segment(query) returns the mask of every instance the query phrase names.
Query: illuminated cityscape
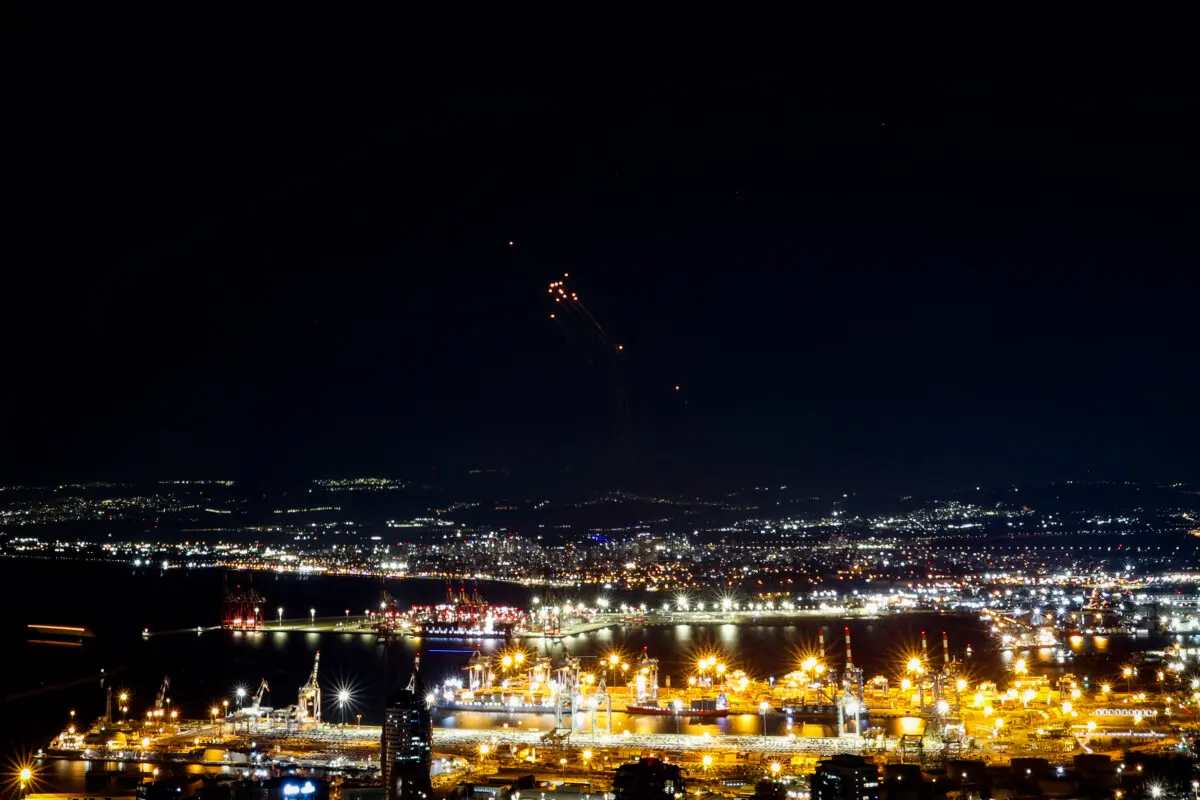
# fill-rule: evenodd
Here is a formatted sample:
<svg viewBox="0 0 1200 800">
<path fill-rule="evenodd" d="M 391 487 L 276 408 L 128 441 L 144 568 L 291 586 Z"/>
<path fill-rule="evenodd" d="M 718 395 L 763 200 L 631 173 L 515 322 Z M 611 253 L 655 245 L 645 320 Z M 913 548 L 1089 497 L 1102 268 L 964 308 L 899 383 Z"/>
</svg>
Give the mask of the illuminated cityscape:
<svg viewBox="0 0 1200 800">
<path fill-rule="evenodd" d="M 183 686 L 165 679 L 147 711 L 132 708 L 127 689 L 108 699 L 101 722 L 77 721 L 38 752 L 41 759 L 128 760 L 153 771 L 171 758 L 274 775 L 281 760 L 309 765 L 313 779 L 371 786 L 379 767 L 386 714 L 361 703 L 358 691 L 319 673 L 320 652 L 348 637 L 378 644 L 387 661 L 418 661 L 396 719 L 418 731 L 417 708 L 432 721 L 432 737 L 415 761 L 401 759 L 404 779 L 382 779 L 401 796 L 479 782 L 515 794 L 525 772 L 561 791 L 608 791 L 620 784 L 618 766 L 639 755 L 683 768 L 675 780 L 715 793 L 768 783 L 793 796 L 824 796 L 849 781 L 885 797 L 903 780 L 928 785 L 939 774 L 959 792 L 1012 785 L 1140 786 L 1137 768 L 1175 782 L 1155 759 L 1191 751 L 1200 723 L 1200 557 L 1194 542 L 1197 495 L 1189 485 L 1062 485 L 967 489 L 964 498 L 793 497 L 778 488 L 729 493 L 722 501 L 617 495 L 591 500 L 470 501 L 425 506 L 399 493 L 388 507 L 326 504 L 322 491 L 404 492 L 407 480 L 323 481 L 302 493 L 312 501 L 291 511 L 268 496 L 246 509 L 235 481 L 5 488 L 0 551 L 9 565 L 93 565 L 158 583 L 221 575 L 225 608 L 177 630 L 137 623 L 145 647 L 166 646 L 180 636 L 299 637 L 314 663 L 292 703 L 278 678 L 231 688 L 203 714 L 170 701 Z M 307 608 L 277 605 L 271 586 L 276 582 L 342 581 L 360 601 L 352 608 L 310 591 Z M 628 644 L 653 631 L 694 631 L 703 641 L 658 652 Z M 87 628 L 32 625 L 29 641 L 85 642 Z M 773 656 L 756 655 L 744 642 L 750 631 L 768 631 Z M 51 538 L 69 513 L 78 538 Z M 413 764 L 431 773 L 430 789 L 414 778 Z M 872 628 L 889 625 L 882 654 Z M 1088 510 L 1105 496 L 1113 511 Z M 1132 491 L 1139 506 L 1117 509 Z"/>
<path fill-rule="evenodd" d="M 1190 81 L 908 81 L 881 63 L 859 80 L 752 74 L 651 76 L 614 46 L 581 70 L 541 54 L 530 77 L 504 74 L 528 46 L 493 27 L 494 56 L 451 27 L 358 19 L 343 38 L 332 6 L 305 32 L 298 9 L 223 13 L 23 4 L 0 29 L 12 84 L 6 88 L 4 391 L 0 392 L 0 800 L 1200 800 L 1200 381 L 1196 329 L 1200 96 Z"/>
</svg>

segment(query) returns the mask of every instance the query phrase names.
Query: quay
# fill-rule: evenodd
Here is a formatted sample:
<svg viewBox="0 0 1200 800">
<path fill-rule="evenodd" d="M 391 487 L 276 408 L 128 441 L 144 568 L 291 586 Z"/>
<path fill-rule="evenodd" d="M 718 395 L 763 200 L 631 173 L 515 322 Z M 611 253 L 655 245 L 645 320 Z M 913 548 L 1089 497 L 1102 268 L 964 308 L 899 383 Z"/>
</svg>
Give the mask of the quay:
<svg viewBox="0 0 1200 800">
<path fill-rule="evenodd" d="M 877 618 L 877 611 L 864 608 L 779 609 L 705 611 L 695 610 L 633 612 L 629 611 L 591 611 L 585 618 L 566 623 L 552 629 L 520 628 L 486 634 L 432 635 L 428 638 L 461 638 L 465 639 L 512 638 L 531 640 L 556 640 L 612 628 L 635 627 L 666 627 L 683 624 L 708 625 L 755 625 L 767 623 L 783 623 L 797 619 L 828 616 L 835 613 L 841 618 Z M 381 629 L 381 616 L 372 612 L 365 614 L 355 614 L 278 618 L 262 617 L 256 625 L 212 625 L 166 630 L 143 629 L 142 635 L 146 638 L 186 634 L 201 634 L 225 630 L 237 633 L 336 633 L 369 635 L 378 634 Z M 391 634 L 421 638 L 421 632 L 402 623 L 387 629 Z"/>
<path fill-rule="evenodd" d="M 42 754 L 46 758 L 90 761 L 219 766 L 223 765 L 331 767 L 354 770 L 377 770 L 382 731 L 381 726 L 317 725 L 298 730 L 278 726 L 243 730 L 227 722 L 216 725 L 199 723 L 182 725 L 177 732 L 145 738 L 130 745 L 73 749 L 52 748 Z M 739 735 L 648 734 L 550 731 L 510 728 L 477 730 L 434 727 L 431 740 L 435 751 L 448 755 L 477 756 L 481 750 L 497 752 L 497 748 L 550 748 L 556 750 L 584 747 L 598 751 L 617 750 L 644 753 L 754 753 L 778 755 L 855 753 L 895 750 L 895 743 L 880 745 L 859 737 L 802 737 Z"/>
<path fill-rule="evenodd" d="M 366 627 L 371 618 L 365 615 L 343 615 L 337 616 L 278 619 L 271 622 L 263 622 L 260 627 L 232 628 L 222 625 L 199 626 L 172 630 L 156 630 L 144 629 L 142 633 L 143 638 L 170 636 L 185 634 L 200 634 L 227 630 L 236 634 L 283 633 L 344 633 L 375 634 L 375 629 Z"/>
<path fill-rule="evenodd" d="M 53 748 L 40 754 L 47 759 L 217 766 L 268 766 L 332 768 L 354 771 L 377 770 L 382 732 L 381 726 L 313 724 L 298 729 L 286 726 L 260 726 L 247 729 L 231 721 L 181 724 L 176 731 L 103 747 Z M 723 759 L 769 757 L 786 761 L 813 756 L 829 756 L 841 753 L 900 756 L 907 745 L 903 737 L 734 735 L 578 731 L 513 728 L 470 729 L 433 728 L 432 748 L 444 757 L 477 757 L 482 753 L 558 752 L 584 749 L 621 758 L 645 754 L 671 754 L 678 757 L 701 753 Z M 1090 743 L 1072 738 L 1019 744 L 1012 739 L 979 741 L 971 756 L 991 760 L 1033 755 L 1064 763 L 1078 753 L 1158 749 L 1178 741 L 1171 732 L 1129 728 L 1103 731 L 1092 735 Z M 943 749 L 927 739 L 924 745 L 926 751 Z"/>
</svg>

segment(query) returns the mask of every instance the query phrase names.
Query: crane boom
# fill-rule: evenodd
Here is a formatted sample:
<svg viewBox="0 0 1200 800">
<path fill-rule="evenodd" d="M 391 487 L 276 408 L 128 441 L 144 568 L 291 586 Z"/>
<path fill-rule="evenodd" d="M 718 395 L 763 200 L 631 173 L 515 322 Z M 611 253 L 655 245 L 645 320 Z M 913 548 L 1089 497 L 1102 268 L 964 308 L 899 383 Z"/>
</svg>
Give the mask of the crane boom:
<svg viewBox="0 0 1200 800">
<path fill-rule="evenodd" d="M 155 699 L 155 710 L 164 710 L 168 699 L 167 694 L 169 690 L 170 682 L 169 676 L 165 676 Z"/>
<path fill-rule="evenodd" d="M 263 678 L 258 689 L 253 697 L 253 707 L 256 709 L 261 707 L 263 696 L 265 692 L 269 692 L 270 690 L 267 680 Z"/>
<path fill-rule="evenodd" d="M 318 678 L 319 666 L 320 652 L 318 649 L 315 653 L 314 664 L 309 679 L 308 684 L 312 686 L 318 685 Z"/>
<path fill-rule="evenodd" d="M 301 722 L 310 721 L 319 723 L 321 719 L 321 689 L 318 681 L 320 653 L 318 649 L 315 654 L 313 667 L 308 681 L 300 688 L 298 702 L 298 714 Z"/>
</svg>

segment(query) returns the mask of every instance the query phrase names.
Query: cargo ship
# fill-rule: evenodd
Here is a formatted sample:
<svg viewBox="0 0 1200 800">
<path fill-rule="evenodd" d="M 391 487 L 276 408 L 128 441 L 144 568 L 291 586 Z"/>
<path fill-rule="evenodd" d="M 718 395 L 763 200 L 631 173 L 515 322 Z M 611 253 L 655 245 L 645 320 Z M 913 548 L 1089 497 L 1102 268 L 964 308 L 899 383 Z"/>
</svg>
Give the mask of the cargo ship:
<svg viewBox="0 0 1200 800">
<path fill-rule="evenodd" d="M 722 718 L 728 716 L 729 708 L 708 708 L 698 707 L 682 708 L 651 706 L 628 705 L 624 709 L 625 713 L 632 714 L 667 716 L 699 717 Z"/>
<path fill-rule="evenodd" d="M 837 720 L 839 713 L 838 706 L 834 704 L 813 704 L 789 699 L 782 702 L 780 709 L 784 714 L 790 718 L 814 721 Z"/>
<path fill-rule="evenodd" d="M 693 699 L 688 707 L 684 706 L 683 701 L 677 700 L 667 706 L 660 706 L 656 703 L 641 705 L 637 704 L 627 705 L 625 709 L 626 713 L 635 714 L 667 716 L 706 717 L 719 718 L 727 716 L 729 712 L 727 696 L 722 694 L 712 698 Z"/>
<path fill-rule="evenodd" d="M 431 638 L 467 638 L 472 639 L 483 638 L 508 639 L 512 634 L 513 628 L 512 624 L 493 624 L 483 627 L 459 624 L 444 624 L 433 623 L 423 626 L 416 626 L 411 629 L 413 635 Z"/>
<path fill-rule="evenodd" d="M 413 605 L 406 611 L 399 610 L 396 600 L 384 592 L 378 615 L 372 611 L 376 628 L 382 633 L 402 632 L 429 638 L 507 639 L 526 622 L 528 615 L 523 609 L 507 606 L 494 606 L 487 603 L 476 589 L 469 596 L 464 587 L 456 593 L 448 586 L 445 602 L 436 606 Z"/>
</svg>

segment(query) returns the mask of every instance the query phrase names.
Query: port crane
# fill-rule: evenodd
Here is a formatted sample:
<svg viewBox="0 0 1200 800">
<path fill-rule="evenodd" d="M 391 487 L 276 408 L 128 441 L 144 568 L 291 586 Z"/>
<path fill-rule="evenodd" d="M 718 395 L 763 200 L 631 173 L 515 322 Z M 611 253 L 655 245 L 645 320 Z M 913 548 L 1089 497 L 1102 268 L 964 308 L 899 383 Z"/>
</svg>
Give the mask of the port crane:
<svg viewBox="0 0 1200 800">
<path fill-rule="evenodd" d="M 299 690 L 298 707 L 298 721 L 303 722 L 321 722 L 321 691 L 318 680 L 320 653 L 318 649 L 315 653 L 314 664 L 308 680 Z"/>
<path fill-rule="evenodd" d="M 267 680 L 263 678 L 257 690 L 253 696 L 253 702 L 252 709 L 256 710 L 256 711 L 260 709 L 264 693 L 269 692 L 270 688 Z"/>
<path fill-rule="evenodd" d="M 169 691 L 170 681 L 169 676 L 165 676 L 160 688 L 157 693 L 154 707 L 156 712 L 164 712 L 166 706 L 169 702 L 169 698 L 166 693 Z"/>
</svg>

